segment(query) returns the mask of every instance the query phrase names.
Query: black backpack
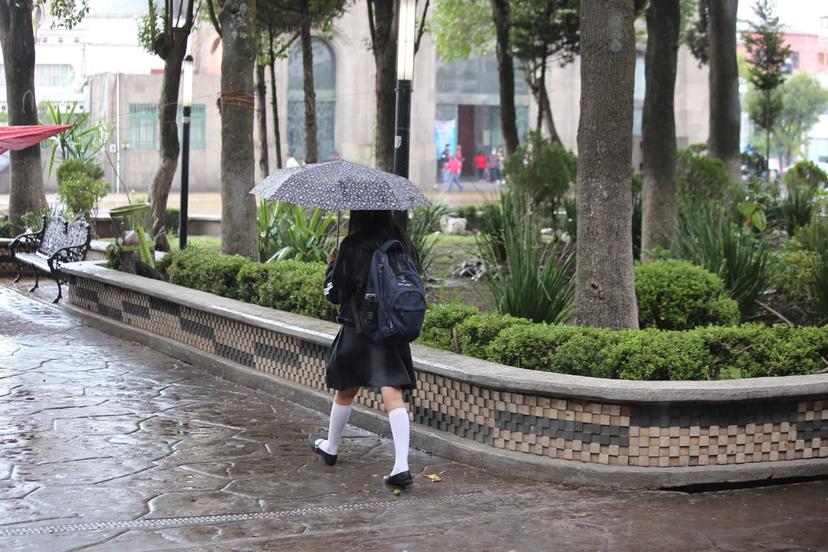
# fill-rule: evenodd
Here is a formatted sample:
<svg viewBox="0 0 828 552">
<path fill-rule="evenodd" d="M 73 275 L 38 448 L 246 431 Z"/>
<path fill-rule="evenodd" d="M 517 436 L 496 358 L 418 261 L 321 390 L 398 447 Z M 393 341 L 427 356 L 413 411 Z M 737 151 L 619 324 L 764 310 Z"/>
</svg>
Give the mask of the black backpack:
<svg viewBox="0 0 828 552">
<path fill-rule="evenodd" d="M 387 240 L 374 252 L 369 269 L 361 308 L 354 315 L 359 319 L 359 331 L 378 343 L 388 342 L 413 341 L 419 336 L 423 323 L 426 308 L 425 289 L 414 262 L 406 253 L 401 242 L 397 240 Z"/>
</svg>

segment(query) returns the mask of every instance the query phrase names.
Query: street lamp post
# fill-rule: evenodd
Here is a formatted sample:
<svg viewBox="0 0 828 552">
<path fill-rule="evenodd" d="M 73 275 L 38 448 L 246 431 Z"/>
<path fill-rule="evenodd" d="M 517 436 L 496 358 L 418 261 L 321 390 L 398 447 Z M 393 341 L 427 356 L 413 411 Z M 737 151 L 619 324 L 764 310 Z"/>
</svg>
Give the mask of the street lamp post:
<svg viewBox="0 0 828 552">
<path fill-rule="evenodd" d="M 400 0 L 400 4 L 397 53 L 396 113 L 394 155 L 394 174 L 407 178 L 409 174 L 410 123 L 411 102 L 414 54 L 414 40 L 416 29 L 416 0 Z M 396 212 L 397 219 L 406 226 L 407 218 L 405 211 Z"/>
<path fill-rule="evenodd" d="M 188 229 L 188 190 L 189 168 L 190 128 L 192 101 L 193 57 L 189 53 L 184 59 L 183 66 L 183 114 L 181 179 L 180 215 L 179 230 L 179 250 L 185 249 L 187 243 Z"/>
</svg>

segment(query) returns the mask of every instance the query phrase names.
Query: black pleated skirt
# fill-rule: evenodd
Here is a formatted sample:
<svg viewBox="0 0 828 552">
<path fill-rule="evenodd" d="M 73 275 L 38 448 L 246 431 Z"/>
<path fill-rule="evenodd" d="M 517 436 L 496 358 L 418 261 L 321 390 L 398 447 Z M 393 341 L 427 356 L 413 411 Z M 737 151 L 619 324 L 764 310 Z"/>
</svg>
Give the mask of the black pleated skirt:
<svg viewBox="0 0 828 552">
<path fill-rule="evenodd" d="M 353 325 L 347 323 L 342 325 L 333 343 L 326 371 L 326 382 L 329 388 L 340 390 L 358 387 L 378 388 L 384 386 L 399 387 L 405 389 L 416 389 L 416 380 L 409 343 L 382 345 L 375 343 L 365 336 L 358 333 Z"/>
</svg>

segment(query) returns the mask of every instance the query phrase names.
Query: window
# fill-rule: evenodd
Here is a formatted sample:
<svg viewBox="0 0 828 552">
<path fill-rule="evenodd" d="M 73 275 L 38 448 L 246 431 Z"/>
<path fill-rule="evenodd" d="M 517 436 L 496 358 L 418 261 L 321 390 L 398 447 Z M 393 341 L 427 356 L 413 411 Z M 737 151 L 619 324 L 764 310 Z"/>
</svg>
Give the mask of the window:
<svg viewBox="0 0 828 552">
<path fill-rule="evenodd" d="M 468 59 L 445 62 L 438 60 L 436 76 L 436 86 L 438 94 L 478 94 L 499 95 L 499 78 L 496 58 L 491 56 L 483 57 L 472 57 Z M 515 94 L 524 95 L 530 93 L 522 72 L 516 63 L 515 72 Z"/>
<path fill-rule="evenodd" d="M 328 160 L 335 148 L 336 74 L 335 58 L 333 52 L 326 42 L 316 37 L 312 38 L 314 84 L 316 96 L 317 140 L 319 156 L 318 162 Z M 301 44 L 297 43 L 292 50 L 289 58 L 288 75 L 288 125 L 287 132 L 288 152 L 300 160 L 306 156 L 304 108 L 304 80 Z"/>
<path fill-rule="evenodd" d="M 206 146 L 205 104 L 193 104 L 191 110 L 190 139 L 190 150 L 204 150 Z M 182 143 L 183 137 L 183 106 L 179 103 L 177 117 L 179 143 Z"/>
<path fill-rule="evenodd" d="M 71 86 L 75 78 L 75 72 L 72 66 L 67 64 L 39 64 L 35 66 L 35 87 L 60 87 Z"/>
<path fill-rule="evenodd" d="M 135 104 L 131 103 L 129 106 L 129 147 L 133 149 L 148 150 L 157 148 L 157 137 L 158 131 L 157 108 L 156 104 Z"/>
<path fill-rule="evenodd" d="M 825 63 L 825 53 L 821 52 L 819 53 L 818 54 L 818 64 L 820 65 L 824 65 Z"/>
<path fill-rule="evenodd" d="M 71 65 L 65 64 L 44 64 L 35 66 L 35 87 L 60 87 L 71 86 L 75 79 L 75 70 Z M 3 64 L 0 64 L 0 86 L 5 86 L 6 82 L 5 77 L 5 69 Z"/>
</svg>

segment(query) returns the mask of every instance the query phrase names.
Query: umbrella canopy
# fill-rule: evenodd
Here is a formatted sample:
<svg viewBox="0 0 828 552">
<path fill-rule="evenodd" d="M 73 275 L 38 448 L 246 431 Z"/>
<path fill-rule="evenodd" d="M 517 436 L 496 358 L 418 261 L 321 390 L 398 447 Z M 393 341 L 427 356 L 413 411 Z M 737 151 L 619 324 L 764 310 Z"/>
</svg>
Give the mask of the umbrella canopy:
<svg viewBox="0 0 828 552">
<path fill-rule="evenodd" d="M 9 150 L 17 151 L 28 148 L 42 141 L 71 127 L 73 125 L 21 125 L 17 126 L 0 127 L 0 154 L 4 153 Z"/>
<path fill-rule="evenodd" d="M 427 199 L 414 184 L 407 179 L 380 170 L 343 160 L 336 160 L 325 162 L 277 170 L 258 185 L 250 192 L 266 199 L 282 201 L 330 210 L 405 210 L 429 203 Z"/>
</svg>

